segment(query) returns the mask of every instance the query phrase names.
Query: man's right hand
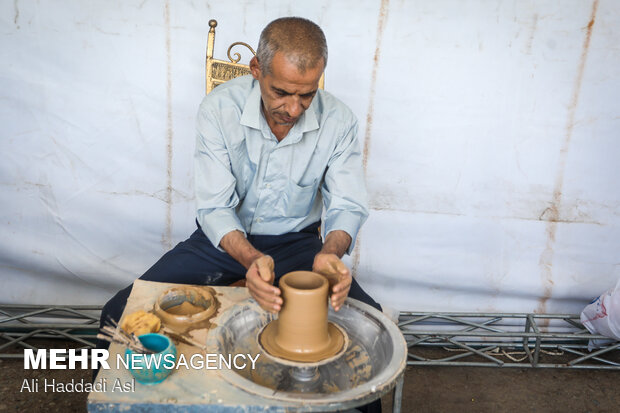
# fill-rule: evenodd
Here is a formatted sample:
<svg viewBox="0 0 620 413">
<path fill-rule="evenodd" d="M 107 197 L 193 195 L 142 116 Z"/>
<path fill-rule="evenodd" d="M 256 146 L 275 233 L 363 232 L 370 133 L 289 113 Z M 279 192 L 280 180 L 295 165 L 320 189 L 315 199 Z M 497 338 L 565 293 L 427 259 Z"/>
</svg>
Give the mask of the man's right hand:
<svg viewBox="0 0 620 413">
<path fill-rule="evenodd" d="M 263 255 L 253 261 L 246 274 L 246 284 L 252 297 L 256 300 L 263 309 L 270 312 L 276 313 L 280 311 L 283 301 L 280 295 L 280 290 L 272 285 L 275 279 L 274 264 L 273 258 L 267 255 Z"/>
</svg>

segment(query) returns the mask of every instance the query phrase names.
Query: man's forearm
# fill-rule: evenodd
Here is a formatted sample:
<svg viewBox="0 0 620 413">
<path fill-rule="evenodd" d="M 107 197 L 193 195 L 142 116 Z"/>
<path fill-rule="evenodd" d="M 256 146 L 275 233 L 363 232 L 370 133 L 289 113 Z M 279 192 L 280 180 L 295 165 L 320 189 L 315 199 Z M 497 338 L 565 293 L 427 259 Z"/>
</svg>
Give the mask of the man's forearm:
<svg viewBox="0 0 620 413">
<path fill-rule="evenodd" d="M 228 254 L 247 269 L 248 269 L 255 260 L 264 254 L 255 248 L 245 237 L 242 232 L 236 230 L 228 233 L 220 239 L 220 247 L 225 250 Z"/>
<path fill-rule="evenodd" d="M 352 241 L 351 236 L 347 232 L 340 230 L 335 230 L 328 233 L 320 253 L 334 254 L 341 258 L 345 253 L 349 247 Z"/>
</svg>

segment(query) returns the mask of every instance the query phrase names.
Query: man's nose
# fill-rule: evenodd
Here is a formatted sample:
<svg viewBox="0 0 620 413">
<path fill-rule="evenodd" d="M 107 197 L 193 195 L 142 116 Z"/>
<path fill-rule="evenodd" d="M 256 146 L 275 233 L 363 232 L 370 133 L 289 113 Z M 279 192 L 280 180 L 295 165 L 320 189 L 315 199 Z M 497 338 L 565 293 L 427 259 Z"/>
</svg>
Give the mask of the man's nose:
<svg viewBox="0 0 620 413">
<path fill-rule="evenodd" d="M 295 96 L 294 95 L 288 105 L 287 112 L 290 117 L 295 118 L 299 117 L 304 111 L 305 109 L 302 105 L 300 99 Z"/>
</svg>

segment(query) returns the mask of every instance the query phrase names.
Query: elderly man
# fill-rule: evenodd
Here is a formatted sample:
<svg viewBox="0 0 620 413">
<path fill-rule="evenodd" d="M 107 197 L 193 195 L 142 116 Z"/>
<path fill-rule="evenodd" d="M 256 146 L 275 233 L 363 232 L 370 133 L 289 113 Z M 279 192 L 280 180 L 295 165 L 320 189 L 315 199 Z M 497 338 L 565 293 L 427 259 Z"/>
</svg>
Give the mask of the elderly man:
<svg viewBox="0 0 620 413">
<path fill-rule="evenodd" d="M 328 93 L 318 89 L 318 83 L 327 62 L 327 45 L 321 28 L 307 19 L 289 17 L 274 20 L 261 33 L 257 54 L 250 62 L 251 76 L 243 76 L 219 86 L 203 100 L 198 113 L 195 161 L 195 183 L 198 229 L 186 240 L 167 253 L 139 279 L 188 284 L 227 285 L 244 278 L 251 294 L 265 311 L 278 312 L 282 304 L 279 289 L 273 285 L 285 273 L 296 270 L 312 270 L 326 276 L 330 281 L 332 307 L 338 311 L 348 295 L 380 309 L 379 305 L 362 290 L 340 258 L 352 250 L 357 233 L 367 216 L 366 196 L 356 118 L 345 105 Z M 118 320 L 131 290 L 131 285 L 118 293 L 104 307 L 102 321 L 108 316 Z M 325 242 L 321 242 L 318 232 L 323 205 Z"/>
<path fill-rule="evenodd" d="M 278 289 L 270 285 L 276 277 L 295 269 L 312 269 L 327 276 L 333 283 L 331 299 L 333 307 L 339 309 L 346 297 L 352 282 L 351 273 L 340 260 L 343 254 L 352 248 L 354 239 L 367 214 L 361 157 L 356 137 L 357 125 L 355 118 L 343 104 L 317 87 L 327 61 L 327 46 L 321 29 L 310 21 L 296 18 L 277 19 L 266 27 L 261 36 L 256 56 L 250 63 L 252 77 L 239 78 L 219 87 L 203 101 L 198 118 L 196 177 L 198 221 L 210 242 L 219 247 L 247 270 L 246 283 L 252 295 L 265 310 L 278 311 L 282 303 Z M 316 233 L 323 204 L 325 208 L 325 242 L 322 247 Z M 275 235 L 267 250 L 259 248 L 260 241 L 247 235 Z M 368 298 L 354 281 L 352 296 L 370 302 Z"/>
<path fill-rule="evenodd" d="M 144 280 L 189 284 L 228 285 L 244 278 L 252 297 L 267 311 L 278 312 L 283 304 L 279 289 L 274 285 L 284 273 L 296 270 L 313 270 L 329 278 L 331 304 L 337 312 L 348 295 L 380 309 L 379 305 L 362 290 L 340 258 L 352 249 L 358 230 L 367 217 L 366 194 L 356 119 L 349 109 L 332 95 L 319 89 L 318 84 L 327 62 L 327 46 L 323 31 L 315 24 L 303 18 L 281 18 L 270 23 L 261 34 L 256 56 L 250 62 L 251 76 L 243 76 L 219 86 L 204 99 L 198 112 L 195 160 L 195 183 L 198 229 L 186 240 L 167 253 L 140 278 Z M 104 306 L 102 321 L 108 316 L 118 320 L 131 290 L 129 285 Z M 326 240 L 322 243 L 318 232 L 323 206 L 325 211 L 323 226 Z"/>
</svg>

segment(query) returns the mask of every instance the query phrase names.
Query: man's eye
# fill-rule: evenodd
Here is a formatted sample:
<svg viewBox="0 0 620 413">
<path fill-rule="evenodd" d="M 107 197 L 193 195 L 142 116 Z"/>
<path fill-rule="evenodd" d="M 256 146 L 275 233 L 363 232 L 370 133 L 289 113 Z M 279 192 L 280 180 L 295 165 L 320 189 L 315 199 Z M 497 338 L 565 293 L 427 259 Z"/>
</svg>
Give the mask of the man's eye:
<svg viewBox="0 0 620 413">
<path fill-rule="evenodd" d="M 282 91 L 276 91 L 276 93 L 277 95 L 282 97 L 287 95 L 287 93 Z"/>
</svg>

